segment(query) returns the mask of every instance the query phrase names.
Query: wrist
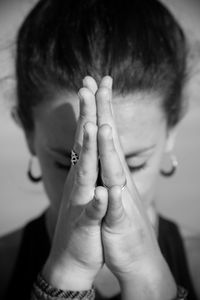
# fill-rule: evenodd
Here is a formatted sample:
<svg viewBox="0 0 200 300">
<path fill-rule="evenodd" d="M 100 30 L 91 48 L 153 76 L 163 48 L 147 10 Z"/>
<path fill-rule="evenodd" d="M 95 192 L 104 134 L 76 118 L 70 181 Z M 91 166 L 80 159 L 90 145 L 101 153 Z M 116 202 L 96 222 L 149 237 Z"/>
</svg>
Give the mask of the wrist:
<svg viewBox="0 0 200 300">
<path fill-rule="evenodd" d="M 130 273 L 121 274 L 118 278 L 120 286 L 122 291 L 123 299 L 129 299 L 127 295 L 133 294 L 135 298 L 129 298 L 132 299 L 138 299 L 161 300 L 159 299 L 167 300 L 176 299 L 177 291 L 177 287 L 174 279 L 166 263 L 163 258 L 160 263 L 153 264 L 149 262 L 144 262 L 143 266 L 140 264 L 134 266 L 134 270 L 130 270 Z"/>
<path fill-rule="evenodd" d="M 94 279 L 92 274 L 88 271 L 82 268 L 74 263 L 74 264 L 71 262 L 67 263 L 66 261 L 64 265 L 60 264 L 58 265 L 53 262 L 50 261 L 52 260 L 48 260 L 45 265 L 42 271 L 42 274 L 47 282 L 54 287 L 61 290 L 66 290 L 77 291 L 88 290 L 92 288 L 93 283 Z"/>
<path fill-rule="evenodd" d="M 66 290 L 65 291 L 52 287 L 44 278 L 41 274 L 38 274 L 37 278 L 33 286 L 31 297 L 35 299 L 69 299 L 86 300 L 91 299 L 89 300 L 94 300 L 95 298 L 95 292 L 94 288 L 93 288 L 89 290 L 76 291 Z"/>
</svg>

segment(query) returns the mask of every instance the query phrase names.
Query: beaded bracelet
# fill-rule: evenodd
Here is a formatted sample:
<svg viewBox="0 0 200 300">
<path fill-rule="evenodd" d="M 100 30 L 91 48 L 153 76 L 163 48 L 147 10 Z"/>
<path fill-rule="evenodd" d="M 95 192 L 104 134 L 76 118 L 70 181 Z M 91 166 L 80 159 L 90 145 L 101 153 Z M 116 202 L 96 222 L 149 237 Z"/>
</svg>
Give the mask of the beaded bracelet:
<svg viewBox="0 0 200 300">
<path fill-rule="evenodd" d="M 33 290 L 31 300 L 40 300 L 38 299 L 45 300 L 57 300 L 61 299 L 70 300 L 94 300 L 95 298 L 95 292 L 94 288 L 84 291 L 64 291 L 53 287 L 48 283 L 46 281 L 42 276 L 43 275 L 39 274 L 35 283 L 33 286 Z M 188 293 L 187 290 L 180 286 L 178 286 L 177 289 L 177 295 L 175 299 L 173 300 L 187 300 Z"/>
<path fill-rule="evenodd" d="M 64 291 L 53 287 L 48 283 L 46 281 L 42 276 L 43 275 L 39 274 L 36 281 L 33 286 L 33 288 L 31 300 L 40 300 L 38 299 L 45 300 L 58 300 L 62 299 L 69 300 L 94 300 L 95 298 L 95 292 L 94 288 L 89 289 L 91 290 L 79 291 Z"/>
</svg>

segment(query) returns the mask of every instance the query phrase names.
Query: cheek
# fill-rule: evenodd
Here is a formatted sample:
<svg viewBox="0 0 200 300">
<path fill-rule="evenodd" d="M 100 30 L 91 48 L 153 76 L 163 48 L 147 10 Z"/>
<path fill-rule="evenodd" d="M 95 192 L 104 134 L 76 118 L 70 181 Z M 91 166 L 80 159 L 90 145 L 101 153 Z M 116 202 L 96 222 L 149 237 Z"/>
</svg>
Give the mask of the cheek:
<svg viewBox="0 0 200 300">
<path fill-rule="evenodd" d="M 136 174 L 138 175 L 132 174 L 132 177 L 135 183 L 137 189 L 141 198 L 141 202 L 142 200 L 145 205 L 148 205 L 154 201 L 156 189 L 157 182 L 158 176 L 158 172 L 141 172 L 141 174 Z"/>
<path fill-rule="evenodd" d="M 162 157 L 163 153 L 163 149 L 159 149 L 159 151 L 155 153 L 153 157 L 149 159 L 147 166 L 145 169 L 140 171 L 141 172 L 132 173 L 132 177 L 138 190 L 140 196 L 145 205 L 149 205 L 150 204 L 155 200 L 155 196 L 157 188 L 158 180 L 160 172 Z"/>
<path fill-rule="evenodd" d="M 54 208 L 59 208 L 62 197 L 63 190 L 65 181 L 68 174 L 68 171 L 63 170 L 58 168 L 55 163 L 49 155 L 43 151 L 38 149 L 38 157 L 40 164 L 42 173 L 43 183 L 46 192 L 52 206 L 56 207 Z"/>
</svg>

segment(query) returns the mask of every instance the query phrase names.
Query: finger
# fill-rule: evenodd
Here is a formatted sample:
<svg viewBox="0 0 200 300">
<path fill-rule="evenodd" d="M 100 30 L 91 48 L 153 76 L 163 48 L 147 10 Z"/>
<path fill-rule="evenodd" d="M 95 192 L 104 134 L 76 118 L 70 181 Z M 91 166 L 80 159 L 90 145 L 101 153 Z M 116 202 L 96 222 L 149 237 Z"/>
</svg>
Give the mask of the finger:
<svg viewBox="0 0 200 300">
<path fill-rule="evenodd" d="M 124 154 L 121 146 L 120 139 L 117 132 L 114 116 L 112 101 L 112 87 L 113 81 L 111 77 L 109 76 L 104 76 L 100 84 L 99 89 L 97 92 L 96 97 L 97 117 L 97 122 L 98 126 L 100 126 L 104 124 L 109 124 L 112 128 L 114 143 L 117 151 L 122 162 L 124 166 L 126 165 L 124 157 Z"/>
<path fill-rule="evenodd" d="M 122 149 L 117 149 L 121 147 L 120 142 L 116 127 L 114 116 L 112 101 L 112 91 L 113 79 L 109 76 L 104 76 L 99 86 L 99 89 L 96 95 L 97 118 L 97 122 L 100 127 L 103 124 L 109 124 L 112 128 L 114 140 L 117 150 L 120 150 L 119 154 L 123 153 Z"/>
<path fill-rule="evenodd" d="M 75 168 L 74 177 L 74 186 L 73 191 L 74 197 L 73 202 L 77 204 L 84 204 L 91 200 L 93 196 L 92 192 L 93 193 L 98 173 L 97 145 L 97 126 L 90 122 L 85 124 L 84 128 L 84 136 L 83 143 L 80 155 L 80 158 L 77 163 L 73 168 Z"/>
<path fill-rule="evenodd" d="M 112 77 L 108 76 L 104 76 L 101 81 L 99 87 L 99 88 L 104 87 L 108 88 L 108 89 L 112 90 L 112 87 L 113 81 Z"/>
<path fill-rule="evenodd" d="M 87 226 L 88 225 L 100 225 L 101 222 L 106 213 L 107 209 L 108 201 L 108 193 L 106 189 L 102 187 L 97 187 L 95 190 L 95 192 L 93 200 L 90 201 L 85 208 L 81 217 L 81 223 Z"/>
<path fill-rule="evenodd" d="M 79 103 L 80 111 L 75 138 L 74 146 L 73 148 L 75 152 L 79 154 L 83 141 L 83 128 L 86 123 L 89 122 L 96 124 L 96 108 L 95 97 L 93 93 L 90 89 L 84 87 L 80 89 L 78 94 L 79 98 Z"/>
<path fill-rule="evenodd" d="M 126 175 L 127 185 L 131 191 L 133 187 L 132 177 L 128 168 L 124 154 L 121 143 L 120 138 L 117 131 L 116 125 L 113 108 L 112 101 L 112 87 L 113 81 L 111 77 L 109 76 L 105 76 L 102 80 L 99 86 L 99 89 L 96 95 L 97 118 L 97 122 L 98 126 L 100 126 L 104 124 L 108 124 L 112 127 L 113 139 L 115 147 L 116 150 L 118 154 L 125 173 Z"/>
<path fill-rule="evenodd" d="M 83 80 L 83 87 L 88 88 L 94 95 L 97 91 L 98 87 L 96 82 L 93 77 L 89 76 L 86 76 Z"/>
<path fill-rule="evenodd" d="M 99 86 L 99 88 L 96 94 L 97 117 L 97 121 L 99 126 L 103 125 L 104 124 L 108 124 L 111 126 L 113 126 L 113 117 L 111 101 L 112 99 L 112 78 L 109 76 L 105 76 L 102 80 Z"/>
<path fill-rule="evenodd" d="M 108 207 L 107 212 L 105 217 L 105 221 L 107 226 L 111 227 L 118 224 L 123 221 L 124 221 L 126 215 L 125 214 L 124 208 L 122 202 L 122 190 L 119 186 L 115 186 L 108 190 Z"/>
<path fill-rule="evenodd" d="M 98 131 L 98 145 L 99 153 L 101 168 L 101 174 L 103 183 L 108 187 L 111 187 L 116 185 L 123 186 L 125 182 L 126 179 L 122 165 L 118 155 L 116 151 L 112 135 L 112 129 L 109 125 L 105 124 L 100 127 Z"/>
</svg>

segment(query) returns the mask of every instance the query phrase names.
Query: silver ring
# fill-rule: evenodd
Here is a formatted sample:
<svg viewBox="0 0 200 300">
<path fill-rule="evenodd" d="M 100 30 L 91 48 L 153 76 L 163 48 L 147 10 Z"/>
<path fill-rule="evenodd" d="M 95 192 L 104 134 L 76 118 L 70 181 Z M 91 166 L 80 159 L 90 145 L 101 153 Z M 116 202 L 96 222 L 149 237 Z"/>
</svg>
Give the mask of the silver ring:
<svg viewBox="0 0 200 300">
<path fill-rule="evenodd" d="M 72 148 L 71 153 L 71 164 L 74 165 L 78 162 L 79 158 L 79 156 Z"/>
<path fill-rule="evenodd" d="M 127 179 L 126 178 L 124 184 L 120 186 L 122 191 L 124 190 L 127 184 Z M 109 187 L 103 183 L 104 187 L 106 187 L 108 189 L 112 188 L 112 186 L 111 187 Z M 114 186 L 114 185 L 113 186 Z"/>
</svg>

